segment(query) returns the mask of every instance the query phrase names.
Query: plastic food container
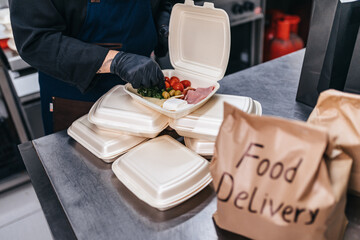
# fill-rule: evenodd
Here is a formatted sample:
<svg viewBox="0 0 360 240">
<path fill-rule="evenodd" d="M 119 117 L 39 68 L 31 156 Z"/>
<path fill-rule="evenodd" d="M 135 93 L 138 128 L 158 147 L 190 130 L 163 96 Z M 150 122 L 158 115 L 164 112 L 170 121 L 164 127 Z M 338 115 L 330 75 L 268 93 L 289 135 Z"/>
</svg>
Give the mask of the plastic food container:
<svg viewBox="0 0 360 240">
<path fill-rule="evenodd" d="M 103 160 L 108 163 L 113 162 L 116 157 L 126 152 L 130 149 L 139 144 L 147 140 L 147 138 L 133 136 L 121 134 L 114 132 L 101 130 L 94 125 L 89 122 L 86 115 L 73 122 L 67 131 L 69 136 L 70 136 L 87 149 L 97 157 Z"/>
<path fill-rule="evenodd" d="M 219 131 L 219 129 L 223 120 L 223 106 L 225 101 L 248 113 L 252 113 L 258 115 L 262 115 L 262 110 L 260 102 L 255 101 L 248 97 L 236 96 L 231 95 L 215 94 L 213 97 L 207 104 L 188 115 L 184 117 L 174 120 L 170 121 L 170 127 L 176 130 L 178 134 L 185 137 L 198 139 L 210 141 L 214 142 Z"/>
<path fill-rule="evenodd" d="M 210 141 L 197 139 L 184 137 L 184 141 L 186 146 L 193 151 L 202 156 L 207 158 L 213 156 L 215 143 L 214 141 Z"/>
<path fill-rule="evenodd" d="M 192 138 L 184 137 L 184 141 L 186 146 L 193 151 L 202 156 L 208 159 L 209 159 L 213 156 L 214 152 L 215 141 L 204 140 L 196 138 Z M 253 108 L 252 113 L 257 114 L 255 115 L 260 115 L 262 114 L 262 110 L 261 105 L 258 101 L 254 101 Z M 214 96 L 218 96 L 220 95 L 216 95 Z"/>
<path fill-rule="evenodd" d="M 154 138 L 163 130 L 168 126 L 168 117 L 165 116 L 155 111 L 135 102 L 124 90 L 124 86 L 119 85 L 114 87 L 95 103 L 89 112 L 88 116 L 89 122 L 93 123 L 99 128 L 107 130 L 115 130 L 118 132 L 135 136 L 150 138 Z"/>
<path fill-rule="evenodd" d="M 1 9 L 0 10 L 0 24 L 7 25 L 7 24 L 11 27 L 10 22 L 11 24 L 10 16 L 10 12 L 9 8 L 3 8 Z"/>
<path fill-rule="evenodd" d="M 116 160 L 112 166 L 112 170 L 120 181 L 140 199 L 149 205 L 162 211 L 169 209 L 187 200 L 207 186 L 212 180 L 209 170 L 209 163 L 203 158 L 187 148 L 169 136 L 165 135 L 148 141 L 134 148 Z"/>
<path fill-rule="evenodd" d="M 163 70 L 164 75 L 169 77 L 176 76 L 181 80 L 189 80 L 194 88 L 214 86 L 213 90 L 207 97 L 196 104 L 190 104 L 185 108 L 174 111 L 167 110 L 149 101 L 137 94 L 137 90 L 133 89 L 130 83 L 125 85 L 125 90 L 134 100 L 171 118 L 178 119 L 190 113 L 200 107 L 211 98 L 212 95 L 218 90 L 219 86 L 218 81 L 223 78 L 227 67 L 230 50 L 230 27 L 228 15 L 224 10 L 215 8 L 213 3 L 205 2 L 203 6 L 195 6 L 193 0 L 186 0 L 184 4 L 176 4 L 173 8 L 170 20 L 169 31 L 169 51 L 170 61 L 175 70 Z"/>
</svg>

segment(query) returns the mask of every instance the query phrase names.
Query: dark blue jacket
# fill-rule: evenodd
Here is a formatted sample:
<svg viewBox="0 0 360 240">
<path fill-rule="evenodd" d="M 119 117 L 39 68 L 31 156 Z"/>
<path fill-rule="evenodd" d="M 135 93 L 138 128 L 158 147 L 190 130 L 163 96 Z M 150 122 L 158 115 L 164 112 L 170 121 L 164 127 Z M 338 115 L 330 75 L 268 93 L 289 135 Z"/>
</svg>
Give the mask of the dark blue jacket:
<svg viewBox="0 0 360 240">
<path fill-rule="evenodd" d="M 100 68 L 109 49 L 97 45 L 83 42 L 76 38 L 85 20 L 86 12 L 87 0 L 10 0 L 9 3 L 13 31 L 17 48 L 21 57 L 33 67 L 57 79 L 68 82 L 77 87 L 80 91 L 85 92 L 91 85 L 96 75 L 96 71 Z M 168 24 L 172 5 L 177 1 L 163 0 L 152 0 L 152 5 L 154 20 L 157 27 Z"/>
</svg>

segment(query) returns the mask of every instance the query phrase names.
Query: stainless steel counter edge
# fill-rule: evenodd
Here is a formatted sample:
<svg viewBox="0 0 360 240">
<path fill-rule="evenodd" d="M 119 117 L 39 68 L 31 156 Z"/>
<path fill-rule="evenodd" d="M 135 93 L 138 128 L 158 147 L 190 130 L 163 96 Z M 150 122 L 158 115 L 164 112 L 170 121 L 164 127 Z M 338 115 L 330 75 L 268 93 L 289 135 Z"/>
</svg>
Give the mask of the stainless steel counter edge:
<svg viewBox="0 0 360 240">
<path fill-rule="evenodd" d="M 75 235 L 63 209 L 60 203 L 52 185 L 44 169 L 40 159 L 34 147 L 33 143 L 29 141 L 18 146 L 21 155 L 24 161 L 25 166 L 35 190 L 48 223 L 54 238 L 57 239 L 76 239 Z"/>
</svg>

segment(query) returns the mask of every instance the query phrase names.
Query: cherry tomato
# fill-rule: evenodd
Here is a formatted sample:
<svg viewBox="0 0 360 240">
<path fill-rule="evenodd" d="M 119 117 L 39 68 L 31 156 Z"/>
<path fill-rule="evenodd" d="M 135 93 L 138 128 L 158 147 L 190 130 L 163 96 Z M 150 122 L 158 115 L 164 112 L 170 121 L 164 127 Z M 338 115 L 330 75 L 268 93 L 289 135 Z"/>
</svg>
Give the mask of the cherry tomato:
<svg viewBox="0 0 360 240">
<path fill-rule="evenodd" d="M 165 81 L 170 81 L 170 78 L 166 76 L 165 77 Z"/>
<path fill-rule="evenodd" d="M 176 83 L 179 83 L 180 82 L 179 78 L 178 78 L 174 76 L 175 77 L 171 77 L 170 81 L 170 85 L 172 86 Z"/>
<path fill-rule="evenodd" d="M 179 78 L 175 76 L 174 76 L 170 78 L 170 80 L 175 79 L 177 79 L 178 82 L 180 82 Z"/>
<path fill-rule="evenodd" d="M 174 90 L 180 90 L 182 93 L 184 89 L 184 86 L 180 83 L 176 83 L 172 86 Z"/>
<path fill-rule="evenodd" d="M 179 83 L 183 84 L 184 88 L 191 87 L 191 82 L 188 80 L 184 80 Z"/>
<path fill-rule="evenodd" d="M 171 80 L 170 79 L 170 84 L 172 88 L 174 84 L 175 86 L 176 83 L 180 83 L 175 79 Z"/>
<path fill-rule="evenodd" d="M 170 88 L 171 85 L 170 85 L 169 81 L 165 81 L 165 85 L 166 89 Z"/>
</svg>

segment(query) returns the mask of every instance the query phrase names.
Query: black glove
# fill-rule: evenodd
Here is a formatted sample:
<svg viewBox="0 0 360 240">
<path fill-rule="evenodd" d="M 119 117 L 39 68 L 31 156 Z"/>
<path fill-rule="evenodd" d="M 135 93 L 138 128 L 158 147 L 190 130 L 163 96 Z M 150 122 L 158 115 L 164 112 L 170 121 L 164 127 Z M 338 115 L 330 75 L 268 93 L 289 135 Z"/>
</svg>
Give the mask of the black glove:
<svg viewBox="0 0 360 240">
<path fill-rule="evenodd" d="M 110 68 L 111 73 L 118 75 L 121 79 L 127 82 L 131 83 L 134 88 L 138 88 L 142 86 L 148 88 L 154 86 L 159 86 L 160 89 L 165 89 L 165 81 L 164 76 L 158 64 L 151 59 L 147 57 L 130 53 L 126 53 L 121 51 L 116 55 L 112 61 Z"/>
</svg>

